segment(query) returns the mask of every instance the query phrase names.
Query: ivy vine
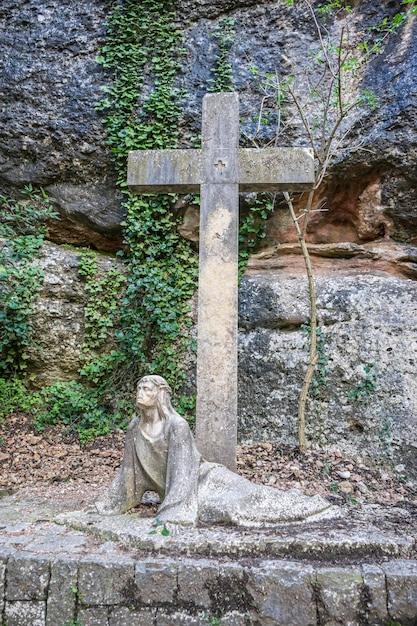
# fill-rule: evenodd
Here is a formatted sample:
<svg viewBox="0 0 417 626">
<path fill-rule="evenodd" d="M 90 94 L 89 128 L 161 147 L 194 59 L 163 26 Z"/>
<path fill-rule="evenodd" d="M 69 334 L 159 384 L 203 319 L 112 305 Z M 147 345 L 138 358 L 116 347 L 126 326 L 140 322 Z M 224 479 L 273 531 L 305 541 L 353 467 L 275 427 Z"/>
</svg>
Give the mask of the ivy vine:
<svg viewBox="0 0 417 626">
<path fill-rule="evenodd" d="M 26 370 L 27 350 L 28 346 L 33 343 L 32 328 L 30 317 L 33 311 L 34 303 L 44 278 L 43 270 L 36 261 L 46 233 L 46 220 L 57 216 L 56 215 L 45 192 L 41 189 L 35 190 L 31 184 L 22 189 L 22 197 L 18 200 L 0 194 L 0 210 L 2 217 L 0 228 L 0 237 L 4 238 L 0 246 L 0 326 L 2 331 L 0 337 L 0 375 L 7 377 L 14 375 L 20 375 Z"/>
<path fill-rule="evenodd" d="M 123 223 L 125 250 L 119 254 L 126 266 L 126 287 L 120 303 L 118 327 L 116 338 L 120 350 L 113 352 L 113 362 L 124 371 L 124 379 L 134 380 L 141 374 L 157 372 L 162 373 L 177 392 L 185 379 L 182 355 L 190 342 L 186 330 L 192 324 L 188 316 L 189 301 L 194 292 L 197 278 L 198 258 L 188 242 L 180 237 L 177 231 L 178 223 L 173 214 L 172 205 L 176 198 L 172 194 L 135 196 L 126 188 L 126 165 L 128 151 L 135 149 L 169 149 L 177 145 L 181 92 L 175 82 L 183 52 L 181 33 L 175 25 L 175 17 L 170 4 L 161 0 L 125 0 L 122 4 L 114 3 L 108 26 L 108 39 L 99 56 L 99 62 L 113 73 L 112 86 L 104 88 L 105 96 L 97 106 L 102 115 L 123 196 L 123 205 L 126 217 Z M 153 88 L 142 95 L 145 76 L 152 78 Z M 107 358 L 101 374 L 106 377 L 114 364 Z M 83 369 L 93 368 L 97 375 L 100 366 L 97 362 Z"/>
<path fill-rule="evenodd" d="M 215 64 L 211 71 L 213 78 L 209 79 L 209 91 L 214 92 L 224 92 L 233 91 L 234 87 L 232 66 L 230 60 L 230 53 L 233 47 L 235 40 L 234 19 L 230 16 L 221 19 L 212 34 L 213 39 L 217 42 L 218 50 L 215 60 Z"/>
</svg>

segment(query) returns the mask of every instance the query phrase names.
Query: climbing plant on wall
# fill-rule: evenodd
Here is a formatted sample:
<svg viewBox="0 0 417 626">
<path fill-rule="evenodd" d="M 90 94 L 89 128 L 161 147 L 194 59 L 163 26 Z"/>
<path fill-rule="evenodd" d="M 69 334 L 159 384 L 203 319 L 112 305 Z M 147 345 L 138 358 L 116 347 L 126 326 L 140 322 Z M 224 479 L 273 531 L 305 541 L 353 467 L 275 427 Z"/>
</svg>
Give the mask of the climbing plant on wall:
<svg viewBox="0 0 417 626">
<path fill-rule="evenodd" d="M 126 265 L 127 281 L 119 312 L 119 328 L 116 337 L 120 349 L 115 358 L 118 367 L 122 366 L 133 380 L 145 373 L 159 372 L 164 374 L 175 390 L 180 389 L 184 376 L 182 356 L 188 344 L 186 329 L 190 324 L 188 303 L 195 289 L 198 259 L 187 241 L 179 236 L 172 206 L 175 197 L 171 195 L 133 195 L 126 187 L 126 163 L 129 150 L 174 148 L 177 143 L 181 93 L 176 83 L 182 49 L 181 32 L 174 26 L 174 16 L 170 3 L 160 0 L 126 0 L 122 3 L 114 2 L 108 25 L 108 39 L 101 51 L 98 61 L 112 73 L 113 81 L 110 87 L 105 87 L 105 96 L 97 106 L 102 115 L 123 196 L 123 204 L 126 216 L 123 224 L 126 249 L 120 254 Z M 145 75 L 152 78 L 152 91 L 142 89 Z M 103 376 L 107 375 L 112 363 L 107 359 L 103 364 Z"/>
<path fill-rule="evenodd" d="M 33 341 L 30 316 L 33 311 L 33 305 L 43 281 L 43 270 L 35 260 L 43 243 L 46 231 L 45 221 L 56 216 L 45 192 L 41 189 L 37 190 L 30 185 L 23 189 L 19 200 L 0 194 L 0 208 L 1 214 L 0 235 L 4 240 L 0 248 L 0 376 L 22 375 L 26 367 L 27 348 Z"/>
</svg>

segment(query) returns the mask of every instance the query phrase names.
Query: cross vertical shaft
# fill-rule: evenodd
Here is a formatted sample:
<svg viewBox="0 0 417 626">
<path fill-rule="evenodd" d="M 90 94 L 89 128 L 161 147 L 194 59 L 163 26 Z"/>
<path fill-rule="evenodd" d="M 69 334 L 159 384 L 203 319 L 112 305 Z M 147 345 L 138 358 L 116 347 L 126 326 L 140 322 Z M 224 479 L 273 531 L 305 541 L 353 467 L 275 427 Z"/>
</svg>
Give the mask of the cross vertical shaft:
<svg viewBox="0 0 417 626">
<path fill-rule="evenodd" d="M 202 149 L 205 182 L 201 184 L 198 309 L 197 383 L 196 438 L 198 448 L 206 459 L 227 465 L 231 469 L 236 469 L 237 423 L 237 356 L 238 264 L 238 170 L 237 155 L 239 136 L 239 106 L 237 94 L 232 93 L 206 95 L 203 101 Z"/>
</svg>

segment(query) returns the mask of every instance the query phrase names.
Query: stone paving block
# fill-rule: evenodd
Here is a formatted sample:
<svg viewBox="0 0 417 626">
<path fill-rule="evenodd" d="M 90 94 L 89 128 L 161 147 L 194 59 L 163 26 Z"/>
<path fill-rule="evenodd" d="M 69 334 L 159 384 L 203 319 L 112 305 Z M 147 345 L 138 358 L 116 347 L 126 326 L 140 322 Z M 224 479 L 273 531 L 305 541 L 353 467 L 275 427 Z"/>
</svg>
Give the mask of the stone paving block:
<svg viewBox="0 0 417 626">
<path fill-rule="evenodd" d="M 388 598 L 388 612 L 391 620 L 400 622 L 402 626 L 415 626 L 417 623 L 417 561 L 396 560 L 391 562 L 383 563 L 381 566 L 386 575 Z"/>
<path fill-rule="evenodd" d="M 171 559 L 167 559 L 163 561 L 145 560 L 136 564 L 135 572 L 135 582 L 137 589 L 137 596 L 144 604 L 160 606 L 160 604 L 173 602 L 177 592 L 177 579 L 178 567 L 175 561 Z"/>
<path fill-rule="evenodd" d="M 5 607 L 5 624 L 8 626 L 45 626 L 45 622 L 46 606 L 45 602 L 31 602 L 18 601 L 14 602 L 6 602 Z"/>
<path fill-rule="evenodd" d="M 303 563 L 290 563 L 282 561 L 265 561 L 259 568 L 255 568 L 249 572 L 248 590 L 253 600 L 260 623 L 266 626 L 278 624 L 282 626 L 316 626 L 316 609 L 312 579 L 314 572 L 313 566 Z"/>
<path fill-rule="evenodd" d="M 46 626 L 56 626 L 59 624 L 69 624 L 74 621 L 78 588 L 77 586 L 78 570 L 78 566 L 76 562 L 62 559 L 54 561 L 51 565 L 51 573 L 48 593 L 47 608 Z"/>
<path fill-rule="evenodd" d="M 220 626 L 247 626 L 248 622 L 248 619 L 247 615 L 234 611 L 229 613 L 222 616 L 219 623 Z"/>
<path fill-rule="evenodd" d="M 78 612 L 77 620 L 79 624 L 82 624 L 82 626 L 109 626 L 108 611 L 108 607 L 91 607 L 80 609 Z"/>
<path fill-rule="evenodd" d="M 62 532 L 60 534 L 56 533 L 49 535 L 42 535 L 38 537 L 33 541 L 27 544 L 26 550 L 34 552 L 41 551 L 46 553 L 59 554 L 69 554 L 69 555 L 82 552 L 85 548 L 87 541 L 86 537 L 80 533 L 76 533 L 74 532 L 66 534 Z"/>
<path fill-rule="evenodd" d="M 155 626 L 209 626 L 210 624 L 209 615 L 203 614 L 194 616 L 180 611 L 173 613 L 167 613 L 161 610 L 157 612 Z"/>
<path fill-rule="evenodd" d="M 371 624 L 385 624 L 388 620 L 387 601 L 386 584 L 385 575 L 383 571 L 379 566 L 371 564 L 365 564 L 361 566 L 364 585 L 364 599 L 366 606 L 366 615 L 367 621 Z"/>
<path fill-rule="evenodd" d="M 247 615 L 242 614 L 235 611 L 225 614 L 220 618 L 207 611 L 201 611 L 194 615 L 190 615 L 185 611 L 179 611 L 172 613 L 168 613 L 163 610 L 157 612 L 156 626 L 205 626 L 216 625 L 223 626 L 247 626 L 252 623 L 260 625 L 260 621 L 249 622 Z"/>
<path fill-rule="evenodd" d="M 181 602 L 191 603 L 198 608 L 203 608 L 208 609 L 211 605 L 211 600 L 209 590 L 216 581 L 219 571 L 217 563 L 205 559 L 197 560 L 185 559 L 179 563 L 178 574 L 178 601 Z"/>
<path fill-rule="evenodd" d="M 0 559 L 1 561 L 5 561 L 14 553 L 13 549 L 9 546 L 4 545 L 0 543 Z M 0 542 L 2 539 L 2 537 L 0 537 Z"/>
<path fill-rule="evenodd" d="M 319 623 L 325 626 L 339 623 L 345 626 L 355 626 L 359 624 L 359 615 L 361 610 L 363 581 L 360 569 L 355 567 L 329 567 L 327 568 L 321 568 L 317 571 L 316 578 L 318 597 L 318 601 Z"/>
<path fill-rule="evenodd" d="M 50 563 L 43 557 L 25 553 L 20 553 L 10 557 L 7 563 L 6 574 L 6 600 L 11 601 L 21 600 L 25 601 L 32 600 L 46 600 L 47 594 L 47 589 L 49 581 Z"/>
<path fill-rule="evenodd" d="M 145 609 L 135 610 L 128 607 L 117 607 L 113 610 L 111 610 L 109 618 L 109 626 L 154 626 L 154 622 L 157 609 Z"/>
<path fill-rule="evenodd" d="M 130 559 L 124 562 L 95 562 L 91 560 L 81 561 L 79 565 L 78 588 L 78 592 L 82 600 L 82 603 L 86 605 L 116 605 L 124 603 L 125 600 L 126 590 L 130 590 L 134 583 L 134 568 L 133 561 Z"/>
<path fill-rule="evenodd" d="M 219 572 L 217 578 L 212 580 L 208 591 L 211 599 L 211 607 L 218 613 L 224 613 L 232 611 L 247 611 L 253 606 L 252 597 L 247 587 L 247 574 L 244 567 L 238 563 L 221 563 L 219 566 Z"/>
</svg>

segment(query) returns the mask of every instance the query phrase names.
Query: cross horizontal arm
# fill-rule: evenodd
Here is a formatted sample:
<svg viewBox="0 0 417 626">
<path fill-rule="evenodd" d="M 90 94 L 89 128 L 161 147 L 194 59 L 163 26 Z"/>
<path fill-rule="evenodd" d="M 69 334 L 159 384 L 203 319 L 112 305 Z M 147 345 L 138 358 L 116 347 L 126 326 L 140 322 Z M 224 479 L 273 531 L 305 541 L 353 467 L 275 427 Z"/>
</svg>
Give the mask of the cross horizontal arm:
<svg viewBox="0 0 417 626">
<path fill-rule="evenodd" d="M 128 167 L 127 184 L 132 191 L 139 194 L 166 193 L 199 193 L 202 175 L 202 151 L 198 149 L 174 149 L 172 150 L 154 150 L 130 151 L 128 157 Z"/>
<path fill-rule="evenodd" d="M 261 191 L 302 191 L 310 189 L 314 182 L 314 163 L 312 151 L 306 148 L 271 148 L 267 149 L 237 149 L 237 167 L 232 167 L 230 156 L 235 152 L 223 149 L 215 150 L 186 149 L 182 150 L 155 150 L 133 151 L 129 153 L 127 186 L 135 193 L 198 193 L 202 183 L 221 184 L 228 182 L 238 183 L 240 192 Z"/>
<path fill-rule="evenodd" d="M 307 148 L 269 148 L 264 149 L 239 149 L 238 153 L 239 173 L 239 192 L 283 191 L 281 190 L 299 192 L 311 189 L 314 182 L 314 162 L 312 150 Z"/>
</svg>

